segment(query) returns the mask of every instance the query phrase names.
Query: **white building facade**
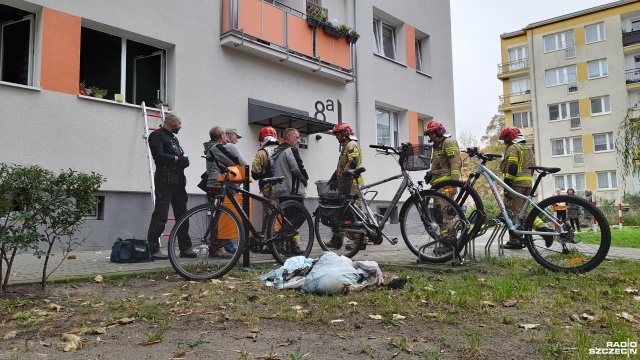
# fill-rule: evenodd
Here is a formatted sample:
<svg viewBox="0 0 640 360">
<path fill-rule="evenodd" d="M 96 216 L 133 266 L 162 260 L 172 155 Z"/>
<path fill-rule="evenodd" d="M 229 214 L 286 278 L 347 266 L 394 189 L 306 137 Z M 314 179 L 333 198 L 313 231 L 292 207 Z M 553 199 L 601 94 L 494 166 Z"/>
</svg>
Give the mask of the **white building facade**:
<svg viewBox="0 0 640 360">
<path fill-rule="evenodd" d="M 183 127 L 178 137 L 192 164 L 186 171 L 190 207 L 205 201 L 196 185 L 206 165 L 200 157 L 211 126 L 235 127 L 243 137 L 238 143 L 243 157 L 250 163 L 258 147 L 257 135 L 263 125 L 271 125 L 280 131 L 288 127 L 299 128 L 307 147 L 300 151 L 312 181 L 330 178 L 338 158 L 338 142 L 328 132 L 337 122 L 348 122 L 356 131 L 364 152 L 365 181 L 372 183 L 400 172 L 392 158 L 378 155 L 367 145 L 379 143 L 397 146 L 402 142 L 420 143 L 423 125 L 432 118 L 441 121 L 455 134 L 450 13 L 449 1 L 405 0 L 401 2 L 378 0 L 265 1 L 257 0 L 160 0 L 152 2 L 137 0 L 86 1 L 0 0 L 0 106 L 3 110 L 0 162 L 39 166 L 56 171 L 67 168 L 104 175 L 107 180 L 98 194 L 102 203 L 88 219 L 83 234 L 90 234 L 84 247 L 108 248 L 116 238 L 145 238 L 152 208 L 141 102 L 148 104 L 161 100 L 182 117 Z M 359 32 L 360 38 L 354 45 L 312 27 L 306 21 L 308 11 L 319 11 Z M 82 95 L 79 83 L 108 90 L 103 99 Z M 378 200 L 390 200 L 397 184 L 382 187 Z M 307 207 L 314 208 L 315 186 L 309 186 Z M 125 101 L 115 102 L 115 94 L 121 94 Z"/>
</svg>

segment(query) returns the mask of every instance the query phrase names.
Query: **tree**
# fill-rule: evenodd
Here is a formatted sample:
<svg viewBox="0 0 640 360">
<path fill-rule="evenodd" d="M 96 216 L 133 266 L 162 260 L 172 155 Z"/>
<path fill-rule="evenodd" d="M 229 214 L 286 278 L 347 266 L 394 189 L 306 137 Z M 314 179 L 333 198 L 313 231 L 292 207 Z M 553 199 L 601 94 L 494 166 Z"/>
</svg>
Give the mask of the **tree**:
<svg viewBox="0 0 640 360">
<path fill-rule="evenodd" d="M 505 146 L 498 138 L 500 133 L 505 125 L 505 119 L 503 114 L 500 113 L 493 116 L 489 124 L 486 129 L 486 135 L 482 136 L 481 141 L 484 146 L 481 151 L 484 153 L 503 154 L 505 150 Z M 483 199 L 493 199 L 493 195 L 485 179 L 481 176 L 476 183 L 475 188 Z M 492 161 L 485 164 L 489 169 L 496 174 L 500 174 L 499 161 Z"/>
<path fill-rule="evenodd" d="M 622 172 L 622 178 L 625 179 L 630 175 L 636 176 L 640 174 L 640 112 L 635 108 L 629 108 L 624 119 L 620 124 L 618 130 L 616 142 L 617 163 Z"/>
<path fill-rule="evenodd" d="M 457 141 L 461 149 L 465 149 L 471 147 L 476 147 L 480 144 L 478 140 L 474 134 L 468 129 L 462 129 L 457 136 Z"/>
</svg>

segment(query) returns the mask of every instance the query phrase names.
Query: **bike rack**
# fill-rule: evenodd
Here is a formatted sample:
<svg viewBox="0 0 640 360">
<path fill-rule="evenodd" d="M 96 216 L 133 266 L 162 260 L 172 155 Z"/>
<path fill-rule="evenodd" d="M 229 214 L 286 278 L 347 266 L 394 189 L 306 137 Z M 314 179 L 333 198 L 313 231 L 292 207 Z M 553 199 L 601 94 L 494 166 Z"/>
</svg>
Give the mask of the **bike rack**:
<svg viewBox="0 0 640 360">
<path fill-rule="evenodd" d="M 504 241 L 504 237 L 508 229 L 508 227 L 499 219 L 491 219 L 485 223 L 483 229 L 479 232 L 478 237 L 486 233 L 490 227 L 494 227 L 489 239 L 485 246 L 485 257 L 491 257 L 491 253 L 490 248 L 496 238 L 498 239 L 498 256 L 504 257 L 504 251 L 503 247 Z"/>
</svg>

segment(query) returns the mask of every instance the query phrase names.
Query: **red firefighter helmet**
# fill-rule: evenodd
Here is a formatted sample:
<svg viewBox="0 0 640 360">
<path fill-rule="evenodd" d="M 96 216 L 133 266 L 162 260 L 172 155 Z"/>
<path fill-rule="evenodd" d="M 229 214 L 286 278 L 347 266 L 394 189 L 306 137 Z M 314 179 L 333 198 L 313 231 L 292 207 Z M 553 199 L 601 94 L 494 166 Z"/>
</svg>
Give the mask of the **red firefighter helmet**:
<svg viewBox="0 0 640 360">
<path fill-rule="evenodd" d="M 355 134 L 353 130 L 348 124 L 344 123 L 340 123 L 335 125 L 332 131 L 332 133 L 338 133 L 336 132 L 342 133 L 344 137 L 347 137 Z"/>
<path fill-rule="evenodd" d="M 443 124 L 437 121 L 429 121 L 431 122 L 427 123 L 425 131 L 424 130 L 424 135 L 427 135 L 432 132 L 435 132 L 437 137 L 441 137 L 446 133 L 446 129 Z"/>
<path fill-rule="evenodd" d="M 262 128 L 259 134 L 259 141 L 261 142 L 263 141 L 265 137 L 269 136 L 273 137 L 277 139 L 277 134 L 276 130 L 272 127 L 271 126 L 267 126 Z"/>
<path fill-rule="evenodd" d="M 514 139 L 519 136 L 521 135 L 520 129 L 516 127 L 511 126 L 503 129 L 499 136 L 499 140 L 503 140 L 504 142 L 508 144 L 512 144 Z"/>
</svg>

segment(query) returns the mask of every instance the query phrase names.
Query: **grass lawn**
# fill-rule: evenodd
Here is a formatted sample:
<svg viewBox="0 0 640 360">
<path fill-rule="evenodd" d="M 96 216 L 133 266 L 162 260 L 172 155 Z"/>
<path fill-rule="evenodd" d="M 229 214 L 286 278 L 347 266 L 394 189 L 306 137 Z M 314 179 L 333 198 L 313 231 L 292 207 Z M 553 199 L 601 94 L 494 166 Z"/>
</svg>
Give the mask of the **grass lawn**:
<svg viewBox="0 0 640 360">
<path fill-rule="evenodd" d="M 617 226 L 611 226 L 611 232 L 612 238 L 611 245 L 614 247 L 619 247 L 640 248 L 640 227 L 623 227 L 620 231 Z"/>
</svg>

